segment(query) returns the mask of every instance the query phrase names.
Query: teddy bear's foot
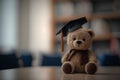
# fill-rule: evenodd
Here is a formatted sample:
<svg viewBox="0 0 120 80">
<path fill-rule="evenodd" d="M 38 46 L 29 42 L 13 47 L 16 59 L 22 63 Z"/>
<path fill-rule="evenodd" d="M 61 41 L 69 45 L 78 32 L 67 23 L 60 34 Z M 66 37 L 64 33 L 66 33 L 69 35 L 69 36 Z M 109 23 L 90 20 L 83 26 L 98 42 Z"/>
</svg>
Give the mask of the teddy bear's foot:
<svg viewBox="0 0 120 80">
<path fill-rule="evenodd" d="M 74 70 L 72 63 L 68 62 L 66 62 L 62 65 L 62 69 L 64 73 L 68 74 L 73 73 L 73 68 Z"/>
<path fill-rule="evenodd" d="M 97 70 L 97 65 L 94 63 L 88 63 L 85 68 L 87 73 L 90 74 L 95 74 L 95 73 Z"/>
</svg>

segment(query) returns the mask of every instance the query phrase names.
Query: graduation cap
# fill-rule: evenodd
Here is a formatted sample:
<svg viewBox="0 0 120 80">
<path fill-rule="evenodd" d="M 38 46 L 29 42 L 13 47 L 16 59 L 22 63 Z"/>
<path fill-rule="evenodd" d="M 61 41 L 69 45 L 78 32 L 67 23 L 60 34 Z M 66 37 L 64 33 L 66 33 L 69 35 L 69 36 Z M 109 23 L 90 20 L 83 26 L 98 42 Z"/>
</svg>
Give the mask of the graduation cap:
<svg viewBox="0 0 120 80">
<path fill-rule="evenodd" d="M 64 49 L 64 46 L 63 37 L 66 37 L 69 32 L 72 32 L 81 28 L 83 27 L 81 26 L 87 22 L 87 19 L 84 17 L 81 18 L 73 20 L 70 21 L 61 28 L 56 34 L 57 35 L 61 33 L 61 39 L 60 37 L 61 41 L 61 50 L 63 53 Z"/>
</svg>

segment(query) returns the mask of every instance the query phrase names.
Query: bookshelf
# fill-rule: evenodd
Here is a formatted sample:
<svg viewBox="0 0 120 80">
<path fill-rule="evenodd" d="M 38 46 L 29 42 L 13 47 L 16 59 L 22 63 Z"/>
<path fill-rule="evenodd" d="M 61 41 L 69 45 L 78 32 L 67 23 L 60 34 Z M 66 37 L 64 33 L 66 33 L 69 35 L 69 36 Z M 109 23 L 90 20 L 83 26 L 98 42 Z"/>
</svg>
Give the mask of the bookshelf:
<svg viewBox="0 0 120 80">
<path fill-rule="evenodd" d="M 54 15 L 53 15 L 54 20 L 53 22 L 54 26 L 53 27 L 54 31 L 56 31 L 62 27 L 63 27 L 64 24 L 69 21 L 75 19 L 85 16 L 86 16 L 87 20 L 88 18 L 89 23 L 87 25 L 90 29 L 92 25 L 91 24 L 93 20 L 95 20 L 99 19 L 104 21 L 103 23 L 107 24 L 108 25 L 107 28 L 109 30 L 105 31 L 104 29 L 104 32 L 109 32 L 104 34 L 98 35 L 96 35 L 94 39 L 95 43 L 97 40 L 97 42 L 102 41 L 110 41 L 112 37 L 120 38 L 118 35 L 120 34 L 120 28 L 118 28 L 120 25 L 120 10 L 119 8 L 120 4 L 116 4 L 118 3 L 118 0 L 52 0 L 53 10 Z M 53 46 L 60 45 L 56 43 L 60 43 L 58 38 L 57 36 L 57 40 L 55 35 L 54 38 L 54 42 Z M 72 9 L 68 9 L 70 8 L 64 10 L 64 9 L 62 11 L 62 7 L 63 8 L 65 7 L 69 7 Z M 83 5 L 83 6 L 83 10 L 80 8 L 81 11 L 79 11 L 79 7 L 82 7 L 80 6 Z M 115 28 L 118 30 L 116 32 L 114 29 Z M 70 13 L 67 15 L 68 12 L 72 12 Z M 84 4 L 85 4 L 87 5 L 84 6 Z M 113 22 L 113 25 L 112 23 L 110 22 Z M 56 38 L 57 41 L 55 41 Z M 86 12 L 85 10 L 86 8 Z M 112 26 L 110 25 L 112 24 Z M 114 34 L 115 32 L 115 36 Z M 62 12 L 63 11 L 65 12 Z M 115 26 L 114 25 L 115 23 Z"/>
<path fill-rule="evenodd" d="M 120 13 L 116 13 L 115 12 L 111 13 L 98 13 L 90 15 L 86 15 L 86 16 L 88 20 L 89 21 L 93 19 L 99 18 L 104 19 L 113 19 L 120 18 Z M 78 16 L 65 17 L 67 18 L 62 17 L 58 17 L 56 18 L 56 22 L 58 22 L 62 23 L 67 22 L 74 19 L 81 17 L 83 16 L 81 15 L 76 15 Z"/>
</svg>

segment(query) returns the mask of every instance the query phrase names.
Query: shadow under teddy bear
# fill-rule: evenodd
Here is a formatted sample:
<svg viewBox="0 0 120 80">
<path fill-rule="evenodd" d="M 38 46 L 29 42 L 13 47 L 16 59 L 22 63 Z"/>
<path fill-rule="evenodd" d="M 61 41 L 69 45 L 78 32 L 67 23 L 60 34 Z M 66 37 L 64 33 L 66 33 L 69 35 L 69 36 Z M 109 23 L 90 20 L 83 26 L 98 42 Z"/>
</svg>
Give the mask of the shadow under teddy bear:
<svg viewBox="0 0 120 80">
<path fill-rule="evenodd" d="M 97 80 L 95 76 L 91 76 L 82 74 L 83 75 L 76 74 L 72 75 L 74 74 L 68 74 L 70 75 L 66 74 L 62 76 L 61 80 Z"/>
</svg>

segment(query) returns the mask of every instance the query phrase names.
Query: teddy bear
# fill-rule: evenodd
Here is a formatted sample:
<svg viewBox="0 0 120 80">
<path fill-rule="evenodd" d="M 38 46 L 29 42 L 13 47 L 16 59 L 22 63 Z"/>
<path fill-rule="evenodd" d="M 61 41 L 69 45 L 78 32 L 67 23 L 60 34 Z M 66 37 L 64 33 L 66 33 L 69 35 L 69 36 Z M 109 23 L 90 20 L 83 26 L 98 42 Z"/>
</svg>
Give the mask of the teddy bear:
<svg viewBox="0 0 120 80">
<path fill-rule="evenodd" d="M 97 62 L 96 57 L 92 50 L 90 50 L 90 47 L 92 43 L 93 39 L 95 35 L 93 31 L 90 29 L 88 29 L 80 26 L 84 25 L 83 24 L 87 22 L 86 18 L 84 17 L 82 17 L 82 18 L 74 20 L 71 21 L 62 28 L 57 34 L 61 33 L 61 36 L 64 37 L 66 36 L 67 38 L 67 44 L 69 49 L 63 56 L 61 60 L 62 64 L 62 67 L 61 68 L 64 73 L 67 74 L 80 73 L 95 74 L 95 73 L 97 70 Z"/>
</svg>

